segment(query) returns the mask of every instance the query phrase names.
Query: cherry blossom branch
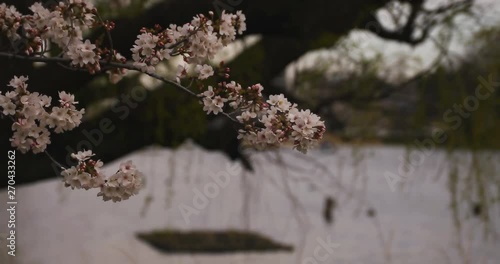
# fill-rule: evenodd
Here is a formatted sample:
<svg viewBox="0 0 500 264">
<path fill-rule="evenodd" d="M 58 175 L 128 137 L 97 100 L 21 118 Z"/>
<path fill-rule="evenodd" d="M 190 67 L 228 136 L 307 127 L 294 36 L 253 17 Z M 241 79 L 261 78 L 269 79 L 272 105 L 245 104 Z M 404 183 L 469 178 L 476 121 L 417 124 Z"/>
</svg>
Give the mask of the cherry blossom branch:
<svg viewBox="0 0 500 264">
<path fill-rule="evenodd" d="M 14 133 L 10 139 L 12 146 L 24 154 L 30 151 L 36 154 L 43 153 L 62 170 L 64 185 L 73 189 L 82 189 L 100 188 L 99 196 L 105 201 L 111 200 L 115 202 L 127 199 L 133 195 L 137 194 L 142 185 L 143 174 L 129 162 L 123 163 L 115 174 L 106 178 L 99 170 L 104 164 L 99 160 L 92 160 L 92 151 L 82 151 L 71 154 L 72 158 L 78 161 L 77 165 L 65 169 L 46 149 L 50 142 L 51 133 L 61 133 L 72 130 L 81 124 L 84 109 L 78 110 L 75 106 L 79 103 L 74 100 L 74 96 L 65 92 L 59 92 L 58 104 L 53 105 L 52 98 L 35 92 L 31 93 L 28 89 L 28 78 L 24 76 L 15 76 L 8 85 L 12 88 L 4 94 L 0 93 L 0 106 L 2 111 L 0 114 L 12 120 L 12 129 Z"/>
<path fill-rule="evenodd" d="M 98 62 L 105 66 L 110 66 L 116 68 L 131 70 L 143 73 L 155 79 L 159 80 L 163 82 L 171 85 L 197 98 L 199 98 L 196 93 L 183 86 L 176 82 L 163 77 L 155 73 L 143 72 L 137 67 L 133 65 L 128 63 L 124 63 L 110 62 L 106 60 L 102 60 Z M 62 62 L 67 64 L 71 62 L 71 59 L 69 59 L 58 57 L 36 57 L 16 54 L 4 52 L 0 52 L 0 57 L 5 57 L 11 59 L 16 59 L 35 62 L 56 63 L 63 67 L 67 69 L 82 70 L 78 68 L 71 68 L 65 65 L 61 65 Z M 225 112 L 220 113 L 229 119 L 234 122 L 239 123 L 236 119 L 229 114 Z"/>
<path fill-rule="evenodd" d="M 240 125 L 238 138 L 245 144 L 261 149 L 290 144 L 296 149 L 304 153 L 322 138 L 325 131 L 324 122 L 316 115 L 308 110 L 300 110 L 282 95 L 270 95 L 267 101 L 262 94 L 264 87 L 257 83 L 246 88 L 234 81 L 230 81 L 230 69 L 221 64 L 217 69 L 206 63 L 246 30 L 245 16 L 240 10 L 234 14 L 222 12 L 220 18 L 215 19 L 213 11 L 207 16 L 200 14 L 181 26 L 171 24 L 167 29 L 157 25 L 152 28 L 142 28 L 131 49 L 133 62 L 128 63 L 127 59 L 114 50 L 110 31 L 114 26 L 113 22 L 103 21 L 90 0 L 68 0 L 48 8 L 38 2 L 29 7 L 33 15 L 22 15 L 12 6 L 0 3 L 0 34 L 11 41 L 14 52 L 0 52 L 0 57 L 46 63 L 55 63 L 66 69 L 84 71 L 93 74 L 107 72 L 112 83 L 118 83 L 128 70 L 141 72 L 196 97 L 203 105 L 203 110 L 208 114 L 221 114 Z M 92 159 L 93 153 L 89 150 L 70 154 L 79 164 L 66 169 L 46 151 L 52 133 L 62 133 L 73 129 L 80 125 L 85 109 L 77 109 L 74 96 L 65 92 L 59 92 L 59 104 L 53 105 L 51 97 L 27 90 L 27 76 L 14 77 L 8 85 L 12 89 L 4 94 L 0 93 L 0 113 L 13 119 L 11 145 L 22 152 L 44 153 L 63 170 L 61 174 L 67 187 L 79 189 L 101 188 L 99 194 L 104 200 L 121 201 L 137 193 L 142 185 L 143 175 L 129 162 L 123 163 L 115 174 L 107 178 L 100 172 L 103 162 Z M 175 56 L 180 56 L 186 64 L 178 65 L 175 81 L 157 74 L 156 67 L 160 62 L 169 60 Z M 103 26 L 110 46 L 105 48 L 101 39 L 92 41 L 83 37 L 84 30 L 90 30 Z M 62 52 L 57 57 L 44 57 L 46 44 L 52 44 Z M 225 81 L 218 82 L 215 86 L 207 85 L 205 79 L 218 76 L 223 76 Z M 190 79 L 189 87 L 181 85 L 181 79 Z M 198 94 L 189 89 L 193 83 L 199 90 Z M 230 114 L 238 114 L 235 118 Z"/>
</svg>

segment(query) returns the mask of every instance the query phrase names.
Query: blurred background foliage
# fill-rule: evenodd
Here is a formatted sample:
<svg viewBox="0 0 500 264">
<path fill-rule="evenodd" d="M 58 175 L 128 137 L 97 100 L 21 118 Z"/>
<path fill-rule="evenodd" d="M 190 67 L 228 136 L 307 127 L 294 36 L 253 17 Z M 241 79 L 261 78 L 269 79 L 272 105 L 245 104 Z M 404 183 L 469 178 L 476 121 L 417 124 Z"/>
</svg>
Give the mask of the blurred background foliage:
<svg viewBox="0 0 500 264">
<path fill-rule="evenodd" d="M 411 143 L 416 139 L 431 137 L 433 128 L 443 129 L 449 137 L 441 147 L 476 149 L 499 149 L 500 139 L 496 136 L 500 130 L 499 113 L 500 107 L 497 88 L 486 100 L 480 100 L 476 111 L 467 111 L 467 116 L 461 119 L 461 125 L 456 129 L 450 128 L 450 121 L 445 120 L 445 112 L 453 110 L 455 105 L 463 105 L 466 98 L 470 96 L 476 97 L 475 91 L 481 83 L 480 78 L 493 81 L 493 86 L 499 79 L 500 49 L 497 44 L 499 36 L 499 27 L 488 27 L 476 33 L 472 39 L 466 54 L 446 54 L 437 60 L 432 67 L 410 78 L 400 71 L 419 59 L 408 56 L 399 58 L 393 65 L 388 65 L 381 53 L 367 58 L 351 58 L 349 54 L 356 51 L 357 47 L 350 45 L 345 48 L 346 43 L 341 43 L 335 48 L 339 55 L 328 59 L 318 58 L 313 67 L 298 72 L 293 85 L 293 93 L 304 100 L 306 106 L 314 109 L 323 110 L 329 124 L 329 131 L 347 141 L 355 139 L 375 140 L 390 143 Z M 357 68 L 351 71 L 344 71 L 353 65 Z M 384 73 L 389 69 L 392 77 Z"/>
</svg>

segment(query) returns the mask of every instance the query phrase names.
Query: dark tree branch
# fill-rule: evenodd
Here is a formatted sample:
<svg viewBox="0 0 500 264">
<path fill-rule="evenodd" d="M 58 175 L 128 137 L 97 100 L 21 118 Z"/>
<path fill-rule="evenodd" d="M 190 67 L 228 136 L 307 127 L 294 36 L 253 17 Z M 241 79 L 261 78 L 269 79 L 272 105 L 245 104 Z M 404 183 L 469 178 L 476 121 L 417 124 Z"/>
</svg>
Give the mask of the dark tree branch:
<svg viewBox="0 0 500 264">
<path fill-rule="evenodd" d="M 428 39 L 431 30 L 441 23 L 443 21 L 460 13 L 468 11 L 473 4 L 475 0 L 464 0 L 439 7 L 433 10 L 424 9 L 425 0 L 405 0 L 400 2 L 409 3 L 411 10 L 405 25 L 395 30 L 389 30 L 385 28 L 376 16 L 375 13 L 371 13 L 364 22 L 359 26 L 363 26 L 368 30 L 382 38 L 409 44 L 413 46 L 417 45 Z M 416 34 L 420 31 L 420 37 Z M 420 19 L 422 22 L 418 23 Z"/>
<path fill-rule="evenodd" d="M 188 94 L 197 98 L 197 94 L 187 88 L 176 82 L 165 78 L 155 73 L 151 73 L 143 72 L 138 68 L 131 64 L 125 63 L 120 63 L 110 62 L 106 60 L 101 60 L 100 63 L 104 68 L 108 67 L 126 69 L 134 71 L 141 72 L 153 78 L 161 81 L 175 87 L 180 90 Z M 37 62 L 54 63 L 58 64 L 69 65 L 71 61 L 71 59 L 62 58 L 58 57 L 34 57 L 14 54 L 10 53 L 0 52 L 0 57 L 6 57 L 12 59 L 24 60 L 29 61 Z M 238 123 L 238 121 L 227 113 L 221 112 L 222 116 L 223 115 L 232 121 Z M 77 68 L 72 68 L 75 70 L 80 70 Z"/>
</svg>

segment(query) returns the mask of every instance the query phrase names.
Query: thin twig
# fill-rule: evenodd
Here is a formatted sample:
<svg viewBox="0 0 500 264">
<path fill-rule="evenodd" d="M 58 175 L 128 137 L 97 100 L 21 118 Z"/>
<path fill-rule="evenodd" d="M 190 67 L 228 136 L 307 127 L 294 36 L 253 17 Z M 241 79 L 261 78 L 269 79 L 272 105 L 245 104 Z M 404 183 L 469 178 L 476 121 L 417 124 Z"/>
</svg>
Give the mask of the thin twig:
<svg viewBox="0 0 500 264">
<path fill-rule="evenodd" d="M 49 159 L 62 169 L 65 169 L 65 167 L 60 164 L 55 158 L 53 158 L 49 152 L 45 150 L 44 152 Z"/>
<path fill-rule="evenodd" d="M 103 19 L 102 18 L 99 14 L 100 13 L 96 12 L 95 13 L 96 16 L 103 25 L 105 30 L 106 34 L 110 47 L 111 51 L 114 51 L 113 41 L 111 36 L 110 31 L 104 24 L 105 24 Z"/>
</svg>

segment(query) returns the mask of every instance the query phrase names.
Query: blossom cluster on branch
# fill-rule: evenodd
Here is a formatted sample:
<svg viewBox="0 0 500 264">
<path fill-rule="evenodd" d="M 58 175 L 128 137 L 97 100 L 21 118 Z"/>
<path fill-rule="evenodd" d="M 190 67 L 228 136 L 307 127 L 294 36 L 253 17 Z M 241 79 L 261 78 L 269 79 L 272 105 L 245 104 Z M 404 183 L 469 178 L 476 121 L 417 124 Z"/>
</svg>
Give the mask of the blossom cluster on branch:
<svg viewBox="0 0 500 264">
<path fill-rule="evenodd" d="M 207 114 L 223 114 L 240 125 L 239 137 L 244 144 L 260 149 L 290 145 L 304 153 L 321 139 L 325 131 L 324 121 L 308 110 L 299 110 L 296 104 L 289 102 L 282 94 L 265 97 L 263 93 L 264 87 L 258 83 L 246 87 L 230 78 L 231 69 L 222 63 L 216 67 L 210 63 L 214 56 L 246 30 L 246 17 L 240 10 L 234 14 L 223 11 L 219 18 L 212 13 L 195 15 L 191 21 L 180 26 L 173 24 L 166 27 L 156 25 L 152 28 L 142 28 L 131 48 L 133 58 L 127 59 L 114 50 L 110 33 L 114 26 L 113 22 L 102 20 L 95 8 L 89 0 L 67 0 L 48 7 L 36 2 L 30 8 L 32 14 L 22 15 L 12 6 L 0 4 L 0 37 L 9 39 L 11 44 L 7 51 L 16 58 L 45 62 L 55 62 L 67 68 L 95 73 L 107 72 L 112 83 L 119 82 L 128 70 L 140 71 L 152 77 L 174 85 L 184 91 L 197 96 Z M 44 152 L 50 141 L 50 129 L 57 133 L 68 131 L 79 125 L 84 111 L 75 109 L 74 96 L 60 91 L 60 105 L 51 108 L 51 97 L 27 92 L 26 77 L 15 77 L 10 84 L 15 90 L 0 96 L 0 105 L 3 115 L 10 116 L 14 119 L 12 145 L 23 152 L 32 151 L 36 153 Z M 101 188 L 100 196 L 105 200 L 119 201 L 126 199 L 137 192 L 141 185 L 142 174 L 129 163 L 124 164 L 117 173 L 106 179 L 99 173 L 103 162 L 91 160 L 92 152 L 80 152 L 74 155 L 79 165 L 63 170 L 64 180 L 67 186 L 79 189 Z M 178 65 L 174 81 L 156 74 L 156 66 L 173 58 L 181 56 L 183 63 Z M 105 33 L 94 40 L 86 39 L 87 33 L 98 28 L 103 29 Z M 54 50 L 59 54 L 54 57 Z"/>
<path fill-rule="evenodd" d="M 0 93 L 0 108 L 2 115 L 9 117 L 13 120 L 12 130 L 15 131 L 10 139 L 11 145 L 23 153 L 31 151 L 36 154 L 45 151 L 50 141 L 51 129 L 56 133 L 72 130 L 80 124 L 85 109 L 78 110 L 75 105 L 79 103 L 75 101 L 74 95 L 59 91 L 59 98 L 57 106 L 52 106 L 52 97 L 28 91 L 27 76 L 15 77 L 9 82 L 10 90 L 4 94 Z M 117 173 L 107 178 L 101 173 L 100 168 L 104 165 L 100 160 L 95 161 L 90 158 L 94 155 L 91 151 L 83 151 L 70 155 L 73 159 L 77 160 L 78 164 L 62 171 L 63 180 L 66 187 L 88 190 L 92 188 L 101 188 L 98 194 L 105 201 L 111 200 L 115 202 L 128 199 L 132 195 L 137 194 L 142 185 L 143 174 L 137 170 L 130 161 L 121 165 Z"/>
<path fill-rule="evenodd" d="M 88 190 L 94 188 L 99 188 L 100 190 L 97 196 L 102 196 L 103 200 L 116 202 L 125 200 L 138 193 L 143 184 L 143 174 L 129 161 L 121 164 L 119 170 L 107 179 L 101 171 L 103 165 L 103 161 L 91 159 L 93 155 L 92 151 L 82 151 L 72 155 L 72 158 L 78 161 L 78 164 L 62 171 L 63 179 L 66 187 L 70 187 L 73 189 L 83 189 Z"/>
<path fill-rule="evenodd" d="M 240 11 L 235 15 L 223 12 L 221 20 L 212 20 L 213 14 L 208 17 L 201 14 L 194 17 L 191 22 L 180 26 L 173 24 L 165 29 L 158 25 L 151 29 L 143 28 L 132 49 L 134 64 L 143 71 L 151 73 L 155 71 L 155 66 L 164 60 L 168 60 L 173 56 L 182 56 L 187 63 L 196 64 L 205 62 L 208 59 L 213 59 L 216 54 L 225 46 L 235 40 L 237 33 L 241 34 L 246 28 L 245 17 Z M 204 74 L 203 79 L 210 77 L 211 75 Z"/>
<path fill-rule="evenodd" d="M 289 102 L 282 94 L 278 95 L 271 95 L 268 100 L 265 100 L 262 94 L 263 89 L 262 85 L 258 84 L 243 89 L 241 85 L 233 81 L 229 83 L 224 82 L 219 83 L 217 87 L 208 86 L 206 90 L 198 95 L 203 100 L 204 110 L 208 113 L 218 114 L 228 108 L 241 112 L 236 118 L 243 126 L 239 131 L 238 138 L 242 139 L 245 144 L 261 149 L 272 147 L 277 147 L 286 143 L 290 143 L 298 150 L 305 153 L 309 149 L 320 139 L 325 131 L 325 126 L 320 117 L 310 112 L 310 110 L 298 110 L 297 105 Z"/>
<path fill-rule="evenodd" d="M 0 90 L 0 105 L 3 115 L 10 117 L 13 121 L 12 129 L 14 133 L 10 139 L 12 146 L 16 148 L 23 153 L 30 151 L 36 154 L 44 151 L 50 143 L 51 130 L 56 133 L 61 133 L 65 131 L 69 131 L 80 125 L 82 117 L 84 113 L 84 109 L 78 110 L 75 105 L 78 104 L 75 100 L 73 95 L 64 92 L 59 92 L 59 103 L 52 107 L 52 98 L 35 92 L 31 93 L 27 88 L 27 84 L 28 78 L 24 76 L 19 77 L 15 76 L 9 83 L 11 90 L 3 94 Z"/>
</svg>

